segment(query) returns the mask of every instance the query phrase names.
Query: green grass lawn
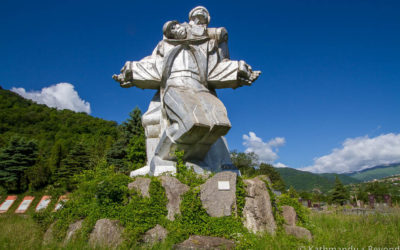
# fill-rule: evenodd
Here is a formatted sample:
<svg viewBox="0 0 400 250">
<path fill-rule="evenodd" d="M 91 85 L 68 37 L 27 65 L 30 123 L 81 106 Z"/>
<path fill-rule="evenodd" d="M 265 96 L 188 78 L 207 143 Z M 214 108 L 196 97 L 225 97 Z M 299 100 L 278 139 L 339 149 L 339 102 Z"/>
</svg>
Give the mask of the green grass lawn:
<svg viewBox="0 0 400 250">
<path fill-rule="evenodd" d="M 324 214 L 318 213 L 311 213 L 311 221 L 313 225 L 314 241 L 310 243 L 288 236 L 279 231 L 275 236 L 264 235 L 250 240 L 254 243 L 254 249 L 316 249 L 322 248 L 351 249 L 350 247 L 361 249 L 371 249 L 368 247 L 382 248 L 386 247 L 393 248 L 400 246 L 400 212 L 395 214 L 385 215 L 381 214 L 363 215 L 347 215 L 339 213 Z M 41 245 L 43 235 L 43 231 L 32 219 L 29 215 L 19 215 L 9 213 L 0 215 L 0 249 L 56 249 L 62 247 L 61 243 L 45 247 Z M 86 243 L 76 242 L 64 247 L 70 249 L 79 249 L 88 248 Z M 172 245 L 167 243 L 157 246 L 157 249 L 168 249 Z"/>
</svg>

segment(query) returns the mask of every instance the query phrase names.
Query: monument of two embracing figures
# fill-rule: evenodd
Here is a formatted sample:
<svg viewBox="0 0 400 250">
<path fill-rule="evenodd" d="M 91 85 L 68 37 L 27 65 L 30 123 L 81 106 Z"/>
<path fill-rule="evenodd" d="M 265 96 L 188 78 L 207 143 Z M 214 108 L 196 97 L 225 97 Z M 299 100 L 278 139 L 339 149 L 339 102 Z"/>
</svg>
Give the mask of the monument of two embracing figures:
<svg viewBox="0 0 400 250">
<path fill-rule="evenodd" d="M 227 169 L 234 169 L 230 157 L 226 141 L 224 137 L 231 127 L 224 104 L 217 98 L 216 89 L 227 88 L 236 88 L 246 85 L 250 85 L 257 79 L 261 72 L 252 70 L 250 66 L 243 61 L 230 60 L 228 46 L 228 34 L 225 28 L 208 28 L 211 16 L 206 8 L 199 6 L 189 12 L 189 23 L 180 23 L 176 21 L 167 21 L 163 27 L 163 40 L 159 42 L 151 55 L 139 61 L 127 61 L 119 74 L 112 77 L 124 88 L 135 86 L 144 89 L 153 89 L 157 90 L 146 113 L 142 116 L 142 123 L 145 130 L 146 140 L 147 164 L 144 168 L 131 172 L 132 176 L 142 174 L 160 175 L 164 172 L 176 172 L 174 151 L 179 150 L 184 150 L 184 160 L 198 172 L 208 171 L 217 172 Z"/>
</svg>

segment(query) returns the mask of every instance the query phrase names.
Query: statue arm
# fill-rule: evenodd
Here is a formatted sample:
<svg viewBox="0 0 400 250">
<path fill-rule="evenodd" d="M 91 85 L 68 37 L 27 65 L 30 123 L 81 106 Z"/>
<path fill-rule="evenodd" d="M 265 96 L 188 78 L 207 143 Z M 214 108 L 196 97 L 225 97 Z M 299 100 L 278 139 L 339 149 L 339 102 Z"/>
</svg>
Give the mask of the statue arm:
<svg viewBox="0 0 400 250">
<path fill-rule="evenodd" d="M 160 89 L 161 75 L 156 65 L 158 59 L 159 61 L 161 56 L 157 54 L 158 46 L 151 56 L 146 57 L 139 61 L 127 61 L 124 66 L 121 70 L 121 74 L 117 75 L 113 75 L 113 79 L 119 82 L 121 87 L 127 88 L 130 87 L 135 86 L 142 89 Z"/>
<path fill-rule="evenodd" d="M 251 85 L 258 77 L 261 73 L 261 71 L 253 71 L 251 67 L 243 61 L 223 60 L 217 64 L 215 68 L 211 71 L 208 77 L 208 86 L 215 89 L 226 88 L 233 88 L 233 89 L 247 85 Z"/>
</svg>

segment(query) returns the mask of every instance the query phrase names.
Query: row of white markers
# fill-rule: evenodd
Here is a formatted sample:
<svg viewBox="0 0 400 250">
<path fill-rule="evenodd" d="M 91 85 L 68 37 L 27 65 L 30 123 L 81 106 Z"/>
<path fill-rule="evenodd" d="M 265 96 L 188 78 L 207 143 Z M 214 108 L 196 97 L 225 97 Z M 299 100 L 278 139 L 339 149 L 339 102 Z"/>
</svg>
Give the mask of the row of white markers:
<svg viewBox="0 0 400 250">
<path fill-rule="evenodd" d="M 36 197 L 30 196 L 25 196 L 15 211 L 15 213 L 25 213 L 28 209 L 32 203 L 35 198 Z M 0 213 L 4 213 L 7 212 L 17 199 L 17 196 L 13 195 L 7 197 L 5 201 L 0 205 Z M 40 201 L 37 205 L 35 209 L 36 212 L 47 208 L 51 201 L 51 196 L 43 196 Z M 60 196 L 54 210 L 55 211 L 59 210 L 68 199 L 67 196 L 63 195 L 64 196 Z"/>
</svg>

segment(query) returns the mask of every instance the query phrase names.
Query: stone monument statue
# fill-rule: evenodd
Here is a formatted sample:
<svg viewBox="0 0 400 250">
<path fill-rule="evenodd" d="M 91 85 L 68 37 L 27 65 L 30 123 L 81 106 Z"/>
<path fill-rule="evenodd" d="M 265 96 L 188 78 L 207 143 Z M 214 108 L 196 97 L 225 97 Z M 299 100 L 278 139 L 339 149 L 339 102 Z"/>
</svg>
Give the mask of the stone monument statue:
<svg viewBox="0 0 400 250">
<path fill-rule="evenodd" d="M 112 77 L 124 88 L 135 86 L 144 89 L 153 89 L 157 90 L 142 120 L 146 136 L 147 165 L 143 168 L 132 172 L 131 176 L 144 174 L 159 175 L 164 172 L 176 172 L 174 151 L 179 150 L 184 150 L 184 160 L 197 172 L 210 171 L 217 172 L 233 167 L 226 141 L 223 136 L 227 134 L 231 126 L 226 109 L 222 102 L 217 98 L 216 89 L 227 88 L 236 88 L 246 85 L 250 85 L 257 79 L 261 72 L 252 70 L 250 66 L 243 61 L 230 60 L 227 42 L 228 34 L 225 28 L 208 28 L 210 17 L 208 10 L 202 6 L 198 6 L 189 12 L 189 23 L 180 23 L 176 21 L 167 21 L 163 27 L 163 37 L 151 55 L 139 61 L 127 61 L 119 74 Z"/>
</svg>

